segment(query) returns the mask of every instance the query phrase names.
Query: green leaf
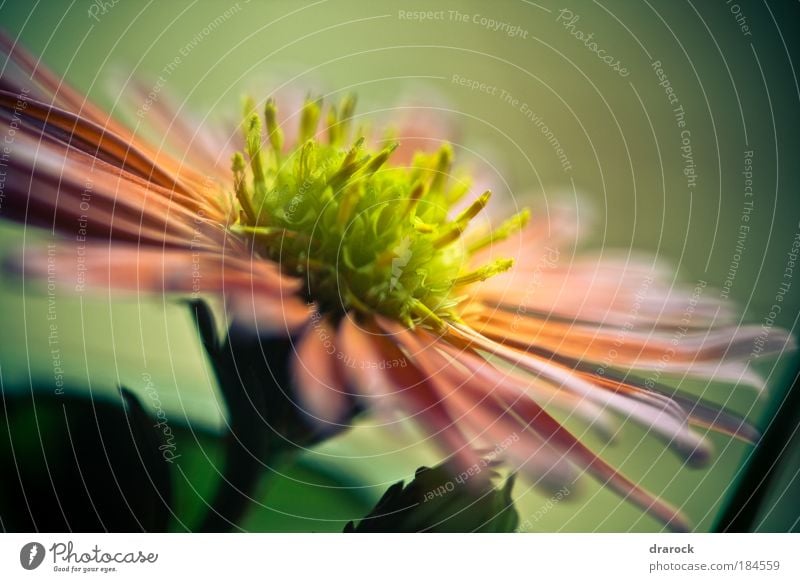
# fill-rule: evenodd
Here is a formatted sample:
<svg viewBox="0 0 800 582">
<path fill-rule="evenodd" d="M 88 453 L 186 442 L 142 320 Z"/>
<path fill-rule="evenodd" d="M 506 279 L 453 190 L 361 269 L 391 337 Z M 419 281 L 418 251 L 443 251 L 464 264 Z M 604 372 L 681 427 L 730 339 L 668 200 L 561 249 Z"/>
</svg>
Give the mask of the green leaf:
<svg viewBox="0 0 800 582">
<path fill-rule="evenodd" d="M 495 484 L 502 479 L 490 461 L 481 461 L 466 471 L 459 472 L 452 463 L 445 463 L 434 468 L 422 467 L 416 471 L 414 479 L 406 486 L 400 481 L 389 488 L 371 512 L 357 525 L 350 521 L 344 529 L 345 533 L 389 532 L 513 532 L 520 521 L 511 496 L 515 475 L 510 475 L 499 489 Z"/>
</svg>

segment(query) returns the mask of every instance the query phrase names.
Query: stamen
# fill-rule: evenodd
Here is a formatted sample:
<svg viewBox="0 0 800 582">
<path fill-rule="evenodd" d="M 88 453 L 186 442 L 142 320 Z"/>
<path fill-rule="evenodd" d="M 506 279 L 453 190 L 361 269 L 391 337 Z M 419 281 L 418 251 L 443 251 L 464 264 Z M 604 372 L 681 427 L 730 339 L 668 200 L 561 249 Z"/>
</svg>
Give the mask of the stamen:
<svg viewBox="0 0 800 582">
<path fill-rule="evenodd" d="M 355 110 L 356 102 L 356 96 L 352 94 L 345 95 L 340 104 L 339 114 L 341 135 L 346 136 L 350 133 L 350 125 L 353 114 Z"/>
<path fill-rule="evenodd" d="M 460 223 L 462 222 L 466 223 L 470 221 L 482 211 L 487 205 L 492 195 L 491 191 L 488 190 L 480 196 L 466 209 L 459 214 L 455 221 Z"/>
<path fill-rule="evenodd" d="M 331 106 L 328 113 L 327 124 L 328 138 L 329 144 L 336 145 L 341 141 L 341 130 L 337 116 L 337 112 L 335 106 Z"/>
<path fill-rule="evenodd" d="M 458 203 L 470 190 L 472 186 L 472 180 L 468 178 L 459 178 L 447 194 L 447 203 L 452 206 Z"/>
<path fill-rule="evenodd" d="M 427 190 L 425 183 L 420 181 L 415 184 L 409 196 L 409 200 L 406 206 L 404 213 L 406 215 L 410 215 L 414 216 L 414 212 L 419 201 L 425 194 Z"/>
<path fill-rule="evenodd" d="M 470 273 L 459 277 L 454 280 L 454 286 L 458 286 L 482 281 L 509 270 L 513 265 L 513 259 L 499 259 Z"/>
<path fill-rule="evenodd" d="M 311 180 L 315 163 L 316 143 L 311 140 L 307 140 L 301 147 L 300 153 L 297 165 L 297 172 L 300 183 L 305 183 Z"/>
<path fill-rule="evenodd" d="M 380 153 L 373 157 L 367 165 L 365 171 L 368 174 L 372 174 L 378 170 L 385 163 L 400 144 L 399 143 L 395 143 L 383 149 Z"/>
<path fill-rule="evenodd" d="M 465 230 L 467 225 L 466 223 L 455 222 L 450 228 L 450 229 L 438 238 L 434 240 L 433 244 L 434 248 L 439 249 L 459 239 Z"/>
<path fill-rule="evenodd" d="M 264 113 L 268 138 L 278 161 L 281 155 L 284 137 L 281 129 L 277 121 L 277 107 L 273 98 L 267 100 Z"/>
<path fill-rule="evenodd" d="M 442 329 L 446 327 L 444 321 L 435 313 L 422 302 L 416 299 L 412 299 L 411 312 L 419 317 L 423 321 L 427 323 L 433 322 L 436 329 Z"/>
<path fill-rule="evenodd" d="M 342 196 L 337 217 L 338 224 L 342 225 L 346 225 L 349 221 L 360 197 L 360 192 L 357 184 L 347 188 Z"/>
<path fill-rule="evenodd" d="M 473 252 L 510 235 L 528 221 L 528 212 L 522 212 L 493 231 L 466 245 L 455 245 L 489 201 L 492 193 L 487 190 L 449 221 L 453 205 L 469 191 L 469 179 L 460 178 L 449 185 L 454 152 L 448 143 L 432 154 L 418 153 L 409 169 L 386 164 L 399 144 L 393 143 L 375 152 L 361 135 L 354 143 L 351 127 L 355 97 L 345 96 L 338 106 L 322 111 L 322 101 L 306 100 L 300 115 L 299 142 L 287 156 L 293 163 L 281 163 L 284 143 L 274 98 L 265 102 L 262 121 L 251 98 L 245 101 L 244 152 L 233 155 L 234 192 L 240 208 L 240 221 L 229 229 L 252 244 L 255 252 L 277 262 L 285 272 L 304 278 L 307 298 L 326 310 L 342 314 L 352 309 L 366 314 L 382 313 L 412 328 L 419 325 L 443 331 L 448 323 L 458 322 L 470 294 L 465 287 L 508 270 L 514 262 L 504 258 L 470 271 L 463 270 Z M 323 112 L 326 118 L 327 138 L 315 137 Z M 430 204 L 420 205 L 421 198 L 430 196 Z M 344 143 L 353 143 L 345 153 L 341 148 Z"/>
<path fill-rule="evenodd" d="M 255 223 L 256 216 L 252 206 L 249 194 L 247 191 L 245 181 L 245 168 L 246 166 L 244 158 L 240 152 L 235 152 L 232 158 L 232 170 L 234 174 L 234 189 L 238 201 L 249 222 Z"/>
<path fill-rule="evenodd" d="M 260 207 L 263 202 L 266 195 L 266 181 L 261 150 L 261 139 L 262 135 L 260 118 L 257 114 L 252 113 L 248 120 L 246 141 L 247 151 L 253 175 L 253 198 L 251 202 L 256 206 Z"/>
<path fill-rule="evenodd" d="M 252 237 L 255 241 L 263 243 L 274 243 L 276 239 L 285 238 L 296 240 L 302 240 L 307 243 L 310 239 L 306 236 L 297 232 L 283 228 L 275 227 L 254 227 L 243 225 L 236 225 L 231 228 L 232 232 L 243 235 Z"/>
<path fill-rule="evenodd" d="M 329 180 L 328 184 L 336 191 L 363 165 L 365 159 L 359 160 L 356 159 L 363 146 L 365 139 L 362 137 L 357 140 L 344 157 L 339 169 Z"/>
<path fill-rule="evenodd" d="M 512 234 L 522 229 L 528 222 L 530 218 L 530 210 L 524 209 L 507 220 L 496 229 L 472 242 L 468 246 L 468 251 L 472 254 L 496 242 L 499 242 L 507 238 Z"/>
<path fill-rule="evenodd" d="M 443 190 L 446 183 L 450 175 L 451 168 L 453 157 L 453 152 L 452 148 L 449 144 L 445 144 L 439 148 L 436 163 L 434 170 L 434 175 L 431 182 L 430 191 L 438 191 Z"/>
<path fill-rule="evenodd" d="M 256 112 L 256 103 L 254 99 L 250 96 L 246 96 L 243 100 L 242 106 L 243 108 L 243 117 L 246 122 L 252 114 Z"/>
<path fill-rule="evenodd" d="M 428 234 L 434 232 L 435 226 L 431 224 L 427 223 L 423 221 L 417 217 L 414 216 L 413 223 L 415 230 L 419 233 Z"/>
<path fill-rule="evenodd" d="M 487 191 L 477 198 L 468 208 L 461 212 L 451 224 L 450 229 L 433 242 L 433 246 L 438 249 L 443 247 L 458 239 L 466 230 L 470 221 L 486 207 L 491 196 L 491 192 Z"/>
<path fill-rule="evenodd" d="M 320 117 L 322 100 L 314 101 L 307 99 L 301 113 L 300 133 L 299 137 L 301 143 L 305 142 L 313 138 L 316 132 Z"/>
</svg>

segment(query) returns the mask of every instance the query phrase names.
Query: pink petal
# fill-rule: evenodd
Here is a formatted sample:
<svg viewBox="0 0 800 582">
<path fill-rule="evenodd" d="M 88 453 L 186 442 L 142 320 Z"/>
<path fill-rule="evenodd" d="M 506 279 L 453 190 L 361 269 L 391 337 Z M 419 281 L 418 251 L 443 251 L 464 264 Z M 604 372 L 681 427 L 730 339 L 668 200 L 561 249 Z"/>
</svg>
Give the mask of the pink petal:
<svg viewBox="0 0 800 582">
<path fill-rule="evenodd" d="M 303 410 L 323 431 L 328 432 L 343 427 L 350 407 L 344 376 L 340 368 L 342 352 L 336 347 L 336 331 L 328 321 L 315 314 L 312 318 L 311 323 L 297 345 L 295 355 L 292 359 L 291 370 L 294 386 Z"/>
<path fill-rule="evenodd" d="M 689 430 L 687 424 L 688 416 L 671 402 L 645 401 L 602 389 L 583 378 L 573 370 L 550 359 L 519 351 L 491 340 L 461 325 L 455 325 L 450 327 L 459 338 L 508 362 L 576 394 L 617 411 L 651 429 L 667 441 L 676 450 L 690 459 L 704 459 L 709 456 L 708 445 L 700 436 Z"/>
<path fill-rule="evenodd" d="M 480 461 L 454 420 L 436 394 L 429 379 L 411 362 L 404 366 L 387 365 L 392 362 L 407 361 L 406 357 L 388 336 L 384 335 L 377 327 L 370 327 L 368 331 L 359 327 L 350 317 L 341 323 L 343 348 L 345 354 L 362 358 L 366 365 L 344 370 L 349 374 L 355 389 L 364 394 L 380 394 L 412 415 L 414 420 L 440 442 L 448 452 L 453 454 L 462 467 L 469 467 Z"/>
</svg>

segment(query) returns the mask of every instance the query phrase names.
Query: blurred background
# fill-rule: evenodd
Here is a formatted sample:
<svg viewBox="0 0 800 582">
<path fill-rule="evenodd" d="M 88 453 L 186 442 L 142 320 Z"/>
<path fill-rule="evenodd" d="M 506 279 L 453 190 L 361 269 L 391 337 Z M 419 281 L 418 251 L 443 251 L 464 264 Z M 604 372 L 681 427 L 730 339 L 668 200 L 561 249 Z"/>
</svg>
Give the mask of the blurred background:
<svg viewBox="0 0 800 582">
<path fill-rule="evenodd" d="M 581 217 L 590 225 L 583 248 L 597 252 L 644 251 L 675 267 L 675 282 L 705 282 L 738 306 L 744 323 L 764 324 L 783 279 L 791 246 L 800 229 L 797 39 L 798 2 L 546 2 L 458 2 L 258 1 L 86 2 L 2 3 L 0 21 L 7 33 L 124 122 L 143 123 L 130 96 L 134 78 L 170 99 L 202 129 L 236 120 L 245 93 L 261 99 L 273 93 L 288 102 L 307 93 L 335 98 L 356 91 L 363 120 L 380 128 L 394 118 L 432 125 L 454 142 L 457 156 L 510 204 L 544 207 L 554 199 L 581 197 Z M 177 531 L 191 528 L 219 477 L 220 442 L 226 411 L 186 307 L 160 299 L 77 298 L 62 294 L 57 303 L 58 350 L 69 396 L 104 404 L 119 402 L 118 384 L 132 390 L 148 415 L 165 414 L 177 438 L 172 473 L 177 510 L 168 527 Z M 270 469 L 241 528 L 254 531 L 340 531 L 346 522 L 364 516 L 391 483 L 411 477 L 418 466 L 438 463 L 439 455 L 414 428 L 391 432 L 370 426 L 369 418 L 350 431 L 282 461 Z M 25 466 L 25 454 L 40 456 L 47 418 L 58 424 L 64 412 L 54 393 L 54 369 L 47 298 L 40 288 L 5 279 L 0 290 L 0 378 L 5 398 L 37 402 L 36 408 L 9 406 L 5 419 L 3 459 Z M 754 447 L 719 435 L 711 435 L 717 453 L 707 469 L 690 469 L 637 426 L 625 425 L 616 445 L 589 439 L 594 449 L 653 492 L 682 508 L 700 532 L 716 529 L 742 484 Z M 587 477 L 557 503 L 521 479 L 513 491 L 525 531 L 652 531 L 660 525 Z M 730 407 L 764 430 L 784 402 L 798 369 L 792 355 L 753 364 L 768 380 L 768 390 L 760 395 L 741 387 L 684 382 L 682 387 Z M 800 443 L 788 429 L 783 447 L 772 455 L 780 465 L 751 527 L 760 531 L 798 530 Z M 800 284 L 794 282 L 773 325 L 795 331 L 800 304 Z M 0 243 L 5 250 L 45 235 L 2 222 Z M 745 243 L 737 248 L 746 201 L 753 201 Z M 753 198 L 745 197 L 745 163 L 752 151 Z M 689 130 L 694 177 L 686 175 L 687 167 L 682 130 Z M 8 469 L 0 490 L 11 496 Z M 797 416 L 781 418 L 796 430 Z M 48 470 L 30 480 L 46 480 Z"/>
</svg>

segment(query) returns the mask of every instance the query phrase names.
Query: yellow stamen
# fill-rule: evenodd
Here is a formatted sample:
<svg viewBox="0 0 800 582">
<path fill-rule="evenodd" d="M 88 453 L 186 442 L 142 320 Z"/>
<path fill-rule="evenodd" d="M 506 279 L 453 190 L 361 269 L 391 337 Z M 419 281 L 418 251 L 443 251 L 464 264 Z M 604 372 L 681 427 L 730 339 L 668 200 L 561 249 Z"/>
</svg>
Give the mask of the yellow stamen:
<svg viewBox="0 0 800 582">
<path fill-rule="evenodd" d="M 482 281 L 509 270 L 513 265 L 513 259 L 499 259 L 467 274 L 457 277 L 454 282 L 454 286 L 458 286 Z"/>
<path fill-rule="evenodd" d="M 507 238 L 512 234 L 522 229 L 526 225 L 530 218 L 530 210 L 524 209 L 507 220 L 491 232 L 475 240 L 468 245 L 468 252 L 474 253 L 496 242 L 499 242 Z"/>
<path fill-rule="evenodd" d="M 482 211 L 487 205 L 492 195 L 491 191 L 487 190 L 472 203 L 468 208 L 461 212 L 455 220 L 457 222 L 468 222 Z"/>
<path fill-rule="evenodd" d="M 300 132 L 300 142 L 303 143 L 313 138 L 316 132 L 321 112 L 321 100 L 315 101 L 307 99 L 301 113 Z"/>
<path fill-rule="evenodd" d="M 283 133 L 277 121 L 277 107 L 274 99 L 269 98 L 265 106 L 265 118 L 269 141 L 276 156 L 279 160 L 282 151 L 283 143 Z"/>
<path fill-rule="evenodd" d="M 244 158 L 241 153 L 237 152 L 232 156 L 232 170 L 234 174 L 234 188 L 237 199 L 248 220 L 254 224 L 256 221 L 256 217 L 245 182 L 245 168 L 246 166 Z"/>
</svg>

